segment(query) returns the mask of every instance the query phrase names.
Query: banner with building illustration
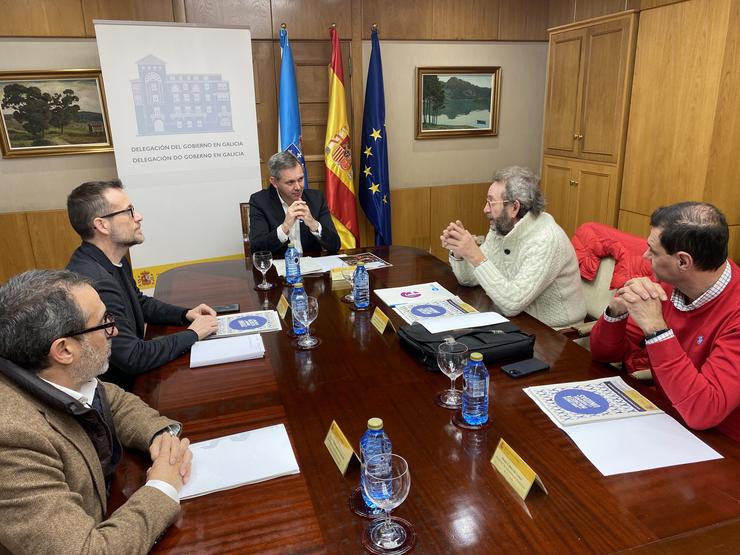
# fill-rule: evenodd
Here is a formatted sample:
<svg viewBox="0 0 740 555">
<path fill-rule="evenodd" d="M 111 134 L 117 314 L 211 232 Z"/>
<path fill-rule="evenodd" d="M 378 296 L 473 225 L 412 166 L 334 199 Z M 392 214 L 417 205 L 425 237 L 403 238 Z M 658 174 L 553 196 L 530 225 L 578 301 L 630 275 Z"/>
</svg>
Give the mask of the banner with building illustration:
<svg viewBox="0 0 740 555">
<path fill-rule="evenodd" d="M 95 21 L 95 29 L 106 95 L 118 174 L 138 212 L 143 215 L 144 243 L 130 249 L 135 277 L 142 289 L 153 287 L 158 273 L 185 263 L 243 257 L 243 244 L 239 203 L 248 201 L 250 195 L 261 188 L 250 31 L 243 28 L 137 22 Z"/>
</svg>

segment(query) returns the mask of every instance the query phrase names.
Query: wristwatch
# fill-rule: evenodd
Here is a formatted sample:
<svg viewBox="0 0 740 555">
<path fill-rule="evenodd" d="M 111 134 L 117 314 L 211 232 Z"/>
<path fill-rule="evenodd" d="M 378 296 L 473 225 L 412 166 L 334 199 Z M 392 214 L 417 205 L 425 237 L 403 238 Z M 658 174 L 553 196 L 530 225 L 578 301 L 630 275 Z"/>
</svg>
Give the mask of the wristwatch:
<svg viewBox="0 0 740 555">
<path fill-rule="evenodd" d="M 168 433 L 174 437 L 179 437 L 181 433 L 182 428 L 181 424 L 177 423 L 173 423 L 156 432 L 152 438 L 152 443 L 155 438 L 164 433 Z"/>
<path fill-rule="evenodd" d="M 646 335 L 645 334 L 645 339 L 646 341 L 654 339 L 663 334 L 667 332 L 671 331 L 670 328 L 663 328 Z"/>
</svg>

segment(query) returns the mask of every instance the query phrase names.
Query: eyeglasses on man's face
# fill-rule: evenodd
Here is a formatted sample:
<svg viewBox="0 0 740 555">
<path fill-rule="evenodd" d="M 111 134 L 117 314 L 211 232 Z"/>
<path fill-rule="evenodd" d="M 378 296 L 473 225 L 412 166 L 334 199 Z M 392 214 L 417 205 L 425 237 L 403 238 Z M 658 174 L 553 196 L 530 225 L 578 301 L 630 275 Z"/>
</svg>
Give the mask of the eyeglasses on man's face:
<svg viewBox="0 0 740 555">
<path fill-rule="evenodd" d="M 116 216 L 120 214 L 129 213 L 131 218 L 134 219 L 135 209 L 133 205 L 129 205 L 129 206 L 121 210 L 116 211 L 111 213 L 100 216 L 100 218 L 110 218 Z"/>
<path fill-rule="evenodd" d="M 109 312 L 105 312 L 103 319 L 101 324 L 99 325 L 84 329 L 80 331 L 69 334 L 68 333 L 68 337 L 72 337 L 81 335 L 101 330 L 105 330 L 106 336 L 109 337 L 113 337 L 114 331 L 116 325 L 114 316 Z"/>
<path fill-rule="evenodd" d="M 492 206 L 496 204 L 503 204 L 510 203 L 510 201 L 506 200 L 493 200 L 487 199 L 486 203 Z"/>
</svg>

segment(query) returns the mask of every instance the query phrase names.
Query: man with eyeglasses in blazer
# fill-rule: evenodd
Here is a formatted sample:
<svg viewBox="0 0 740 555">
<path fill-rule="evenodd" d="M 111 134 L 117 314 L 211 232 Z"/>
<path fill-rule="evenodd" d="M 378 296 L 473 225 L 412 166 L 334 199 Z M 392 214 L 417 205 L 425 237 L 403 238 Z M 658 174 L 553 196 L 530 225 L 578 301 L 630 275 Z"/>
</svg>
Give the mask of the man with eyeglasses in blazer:
<svg viewBox="0 0 740 555">
<path fill-rule="evenodd" d="M 144 238 L 141 228 L 142 215 L 135 210 L 120 180 L 85 182 L 71 192 L 66 202 L 70 223 L 83 241 L 71 257 L 66 269 L 86 275 L 117 322 L 118 334 L 113 338 L 110 368 L 104 379 L 131 391 L 136 376 L 167 363 L 188 351 L 195 342 L 215 332 L 217 328 L 216 312 L 205 303 L 190 309 L 165 303 L 143 294 L 134 281 L 129 260 L 126 256 L 130 247 L 142 243 Z M 144 341 L 146 323 L 166 325 L 188 326 L 186 330 Z"/>
<path fill-rule="evenodd" d="M 85 276 L 64 270 L 33 270 L 13 277 L 0 287 L 0 481 L 0 553 L 146 553 L 180 514 L 179 493 L 190 477 L 192 457 L 188 439 L 179 439 L 180 424 L 164 417 L 133 394 L 127 393 L 117 386 L 97 380 L 107 369 L 112 339 L 116 339 L 116 323 Z M 112 479 L 125 447 L 150 453 L 151 463 L 144 486 L 127 493 L 127 500 L 108 516 L 108 497 Z"/>
</svg>

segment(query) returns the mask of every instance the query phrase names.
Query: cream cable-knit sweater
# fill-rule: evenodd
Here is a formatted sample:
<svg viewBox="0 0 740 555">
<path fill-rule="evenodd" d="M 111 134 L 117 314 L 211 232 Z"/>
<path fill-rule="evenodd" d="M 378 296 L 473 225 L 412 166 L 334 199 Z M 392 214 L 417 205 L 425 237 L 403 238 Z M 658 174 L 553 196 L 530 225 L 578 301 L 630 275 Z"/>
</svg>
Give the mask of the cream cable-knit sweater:
<svg viewBox="0 0 740 555">
<path fill-rule="evenodd" d="M 507 236 L 501 236 L 492 228 L 480 248 L 488 259 L 476 268 L 466 261 L 458 261 L 450 257 L 451 266 L 459 282 L 464 285 L 481 285 L 501 313 L 506 316 L 513 316 L 524 311 L 548 325 L 554 327 L 562 327 L 582 322 L 586 313 L 577 258 L 573 247 L 566 234 L 547 212 L 535 217 L 530 212 L 524 216 Z"/>
</svg>

